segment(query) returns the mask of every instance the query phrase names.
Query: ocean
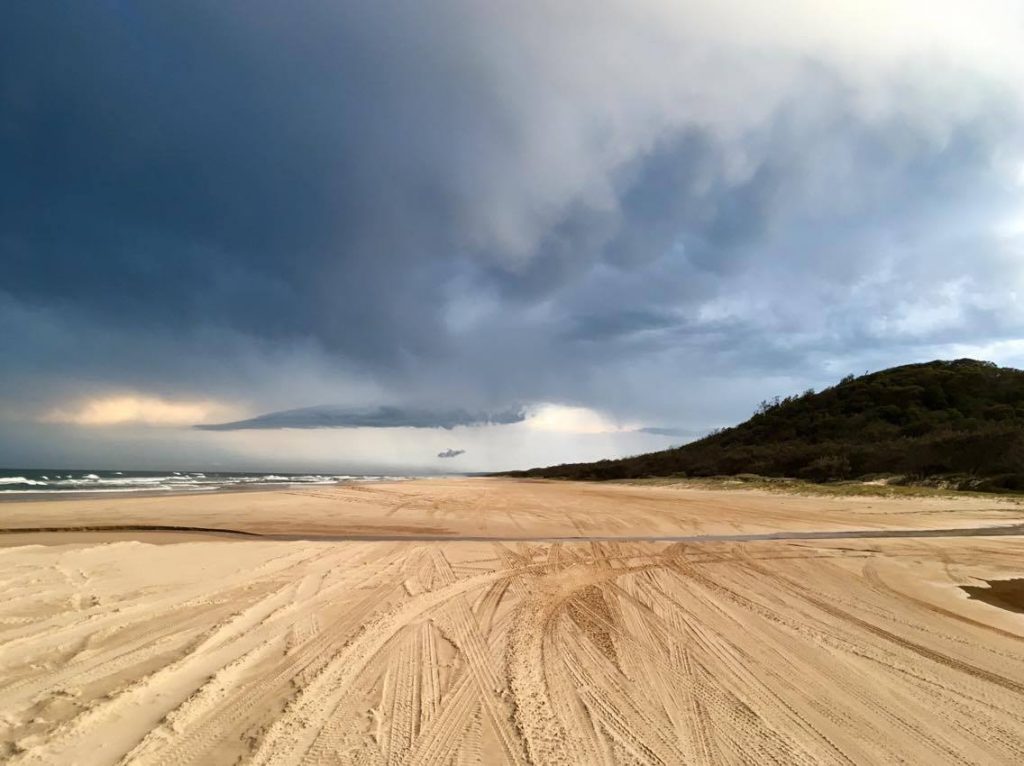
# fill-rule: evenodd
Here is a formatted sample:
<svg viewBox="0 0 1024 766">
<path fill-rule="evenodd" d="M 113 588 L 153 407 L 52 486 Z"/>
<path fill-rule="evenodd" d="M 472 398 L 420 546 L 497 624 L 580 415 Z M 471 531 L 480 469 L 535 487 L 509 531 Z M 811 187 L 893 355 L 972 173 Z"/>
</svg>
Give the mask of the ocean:
<svg viewBox="0 0 1024 766">
<path fill-rule="evenodd" d="M 410 478 L 402 476 L 290 473 L 168 471 L 133 471 L 46 469 L 0 469 L 0 495 L 15 494 L 41 494 L 66 492 L 83 493 L 103 493 L 152 491 L 197 492 L 221 489 L 305 485 L 326 485 L 369 481 L 396 480 Z"/>
</svg>

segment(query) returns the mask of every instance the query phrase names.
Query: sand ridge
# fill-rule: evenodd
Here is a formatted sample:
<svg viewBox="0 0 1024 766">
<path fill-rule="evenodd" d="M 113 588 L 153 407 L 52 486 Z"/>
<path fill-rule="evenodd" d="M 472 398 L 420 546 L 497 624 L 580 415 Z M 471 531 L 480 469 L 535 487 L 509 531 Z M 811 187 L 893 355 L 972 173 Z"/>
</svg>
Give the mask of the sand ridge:
<svg viewBox="0 0 1024 766">
<path fill-rule="evenodd" d="M 889 539 L 546 543 L 493 541 L 302 542 L 198 540 L 157 546 L 130 540 L 0 548 L 0 710 L 4 760 L 14 764 L 357 763 L 383 764 L 1018 763 L 1024 760 L 1024 615 L 968 598 L 960 586 L 1021 577 L 1024 537 L 922 537 Z M 686 530 L 717 498 L 684 496 L 673 510 L 659 492 L 637 511 Z M 901 501 L 890 508 L 876 498 L 855 520 L 927 518 L 955 526 L 942 503 Z M 730 496 L 731 506 L 703 528 L 760 529 L 741 497 Z M 612 488 L 607 513 L 596 512 L 593 527 L 601 532 L 633 511 Z M 1015 515 L 981 503 L 959 509 L 977 525 Z M 465 486 L 467 508 L 493 489 L 440 483 L 438 508 Z M 775 515 L 806 531 L 814 519 L 800 506 L 784 505 Z M 524 484 L 523 514 L 535 514 L 544 490 Z M 515 516 L 517 484 L 502 483 L 506 512 Z M 417 502 L 429 505 L 435 484 L 415 486 Z M 582 503 L 568 522 L 588 531 Z M 208 510 L 182 507 L 177 517 L 202 517 Z M 570 502 L 561 484 L 548 506 Z M 821 526 L 842 527 L 828 508 Z"/>
</svg>

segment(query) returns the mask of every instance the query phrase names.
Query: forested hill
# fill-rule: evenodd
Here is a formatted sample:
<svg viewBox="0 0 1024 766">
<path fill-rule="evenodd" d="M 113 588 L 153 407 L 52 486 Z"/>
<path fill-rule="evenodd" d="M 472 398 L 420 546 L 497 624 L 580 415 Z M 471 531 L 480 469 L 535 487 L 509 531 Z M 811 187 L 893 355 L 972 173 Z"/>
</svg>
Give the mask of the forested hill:
<svg viewBox="0 0 1024 766">
<path fill-rule="evenodd" d="M 904 475 L 912 478 L 959 477 L 963 486 L 989 490 L 1011 489 L 1024 490 L 1024 371 L 969 359 L 901 366 L 858 377 L 849 376 L 830 389 L 763 401 L 753 418 L 678 448 L 621 459 L 534 469 L 510 475 L 598 480 L 666 476 L 702 476 L 746 474 L 825 481 L 863 477 L 872 474 Z"/>
</svg>

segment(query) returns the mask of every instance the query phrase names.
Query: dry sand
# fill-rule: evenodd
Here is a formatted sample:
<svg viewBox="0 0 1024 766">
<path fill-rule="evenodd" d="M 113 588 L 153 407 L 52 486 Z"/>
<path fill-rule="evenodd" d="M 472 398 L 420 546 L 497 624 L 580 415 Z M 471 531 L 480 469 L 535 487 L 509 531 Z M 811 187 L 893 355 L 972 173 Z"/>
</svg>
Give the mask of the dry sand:
<svg viewBox="0 0 1024 766">
<path fill-rule="evenodd" d="M 511 542 L 510 537 L 674 536 L 803 531 L 976 528 L 1024 523 L 1024 508 L 996 499 L 829 498 L 640 487 L 490 480 L 451 480 L 207 496 L 0 503 L 0 527 L 25 529 L 149 525 L 213 528 L 269 534 L 376 535 L 395 538 L 378 542 L 285 541 L 169 532 L 53 532 L 0 535 L 0 757 L 12 763 L 287 764 L 922 763 L 1024 763 L 1024 614 L 970 597 L 960 587 L 1024 577 L 1024 536 L 971 536 L 675 542 Z M 493 540 L 423 541 L 414 536 L 494 536 Z"/>
<path fill-rule="evenodd" d="M 134 524 L 206 528 L 270 534 L 490 537 L 502 539 L 532 537 L 688 535 L 773 532 L 783 530 L 919 529 L 984 526 L 1024 522 L 1024 506 L 995 497 L 936 497 L 906 501 L 867 496 L 833 497 L 777 494 L 758 491 L 693 489 L 677 486 L 645 486 L 495 479 L 441 479 L 403 482 L 180 496 L 131 497 L 111 494 L 71 500 L 0 501 L 0 528 L 86 527 Z"/>
</svg>

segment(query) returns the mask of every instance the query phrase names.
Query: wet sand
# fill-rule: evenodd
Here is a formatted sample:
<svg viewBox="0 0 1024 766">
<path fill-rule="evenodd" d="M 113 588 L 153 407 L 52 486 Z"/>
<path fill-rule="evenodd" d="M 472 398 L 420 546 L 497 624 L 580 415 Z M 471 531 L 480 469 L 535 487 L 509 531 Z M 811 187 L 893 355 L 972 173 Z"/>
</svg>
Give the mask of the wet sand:
<svg viewBox="0 0 1024 766">
<path fill-rule="evenodd" d="M 94 499 L 3 504 L 0 541 L 0 756 L 12 763 L 515 764 L 690 763 L 1020 763 L 1024 758 L 1024 615 L 969 596 L 965 589 L 1024 577 L 1024 536 L 989 531 L 1024 523 L 1022 508 L 994 498 L 826 498 L 745 492 L 499 480 L 434 480 L 393 484 L 188 497 Z M 265 539 L 255 535 L 377 535 L 375 542 Z M 573 541 L 528 541 L 516 538 L 567 537 Z"/>
</svg>

